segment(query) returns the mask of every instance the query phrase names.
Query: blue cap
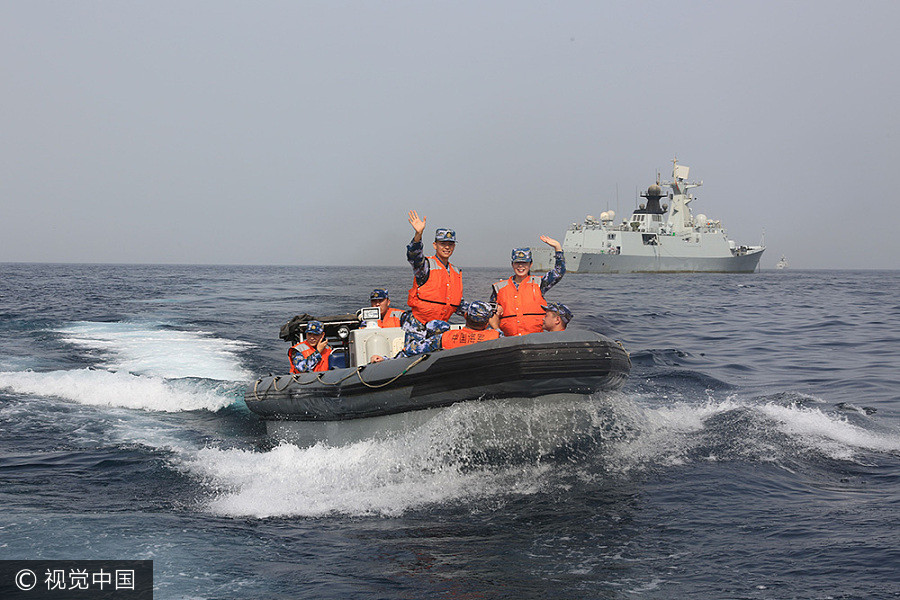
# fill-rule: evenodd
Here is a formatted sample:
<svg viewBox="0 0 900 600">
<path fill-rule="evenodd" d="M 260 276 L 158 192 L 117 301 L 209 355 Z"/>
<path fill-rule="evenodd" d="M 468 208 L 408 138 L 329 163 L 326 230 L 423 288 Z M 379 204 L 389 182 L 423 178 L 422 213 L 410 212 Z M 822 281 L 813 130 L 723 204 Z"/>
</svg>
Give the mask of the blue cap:
<svg viewBox="0 0 900 600">
<path fill-rule="evenodd" d="M 450 330 L 450 325 L 447 321 L 441 320 L 431 320 L 426 325 L 426 330 L 429 335 L 432 335 L 445 332 Z"/>
<path fill-rule="evenodd" d="M 456 235 L 454 230 L 444 228 L 436 229 L 435 236 L 435 242 L 451 242 L 456 243 Z"/>
<path fill-rule="evenodd" d="M 376 288 L 371 292 L 370 296 L 370 300 L 382 300 L 390 298 L 388 292 L 386 289 Z"/>
<path fill-rule="evenodd" d="M 532 262 L 532 254 L 531 249 L 526 247 L 527 248 L 516 248 L 512 250 L 511 255 L 511 262 L 526 262 L 528 263 Z"/>
<path fill-rule="evenodd" d="M 473 301 L 466 311 L 466 318 L 478 323 L 487 322 L 493 314 L 493 309 L 489 304 L 481 301 Z"/>
<path fill-rule="evenodd" d="M 323 323 L 317 320 L 313 320 L 308 322 L 306 330 L 307 335 L 311 334 L 316 335 L 324 333 L 324 327 Z"/>
<path fill-rule="evenodd" d="M 572 313 L 566 305 L 561 303 L 549 303 L 548 305 L 541 307 L 546 311 L 554 312 L 559 315 L 564 324 L 568 324 L 573 317 Z"/>
</svg>

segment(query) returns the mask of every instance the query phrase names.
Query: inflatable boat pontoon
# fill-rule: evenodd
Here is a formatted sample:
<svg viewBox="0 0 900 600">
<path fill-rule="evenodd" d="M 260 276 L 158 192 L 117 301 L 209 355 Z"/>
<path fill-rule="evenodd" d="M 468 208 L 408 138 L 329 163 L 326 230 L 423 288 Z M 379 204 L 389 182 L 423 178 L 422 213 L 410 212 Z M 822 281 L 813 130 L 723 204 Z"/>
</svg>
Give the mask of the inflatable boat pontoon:
<svg viewBox="0 0 900 600">
<path fill-rule="evenodd" d="M 620 344 L 598 333 L 578 330 L 551 333 L 547 332 L 499 339 L 407 358 L 398 358 L 370 364 L 350 360 L 351 366 L 322 372 L 264 377 L 249 385 L 244 400 L 251 411 L 270 422 L 286 421 L 331 422 L 355 420 L 444 407 L 460 402 L 509 398 L 533 398 L 563 394 L 588 394 L 619 389 L 624 383 L 631 365 L 628 355 Z"/>
</svg>

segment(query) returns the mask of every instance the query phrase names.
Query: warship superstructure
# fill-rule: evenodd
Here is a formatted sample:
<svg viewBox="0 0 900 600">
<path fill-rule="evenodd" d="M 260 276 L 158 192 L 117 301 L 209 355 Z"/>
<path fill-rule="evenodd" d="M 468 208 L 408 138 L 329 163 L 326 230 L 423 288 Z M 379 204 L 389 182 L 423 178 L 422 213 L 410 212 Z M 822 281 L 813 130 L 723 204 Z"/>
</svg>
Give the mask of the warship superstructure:
<svg viewBox="0 0 900 600">
<path fill-rule="evenodd" d="M 677 163 L 674 159 L 672 181 L 653 184 L 641 196 L 647 200 L 629 218 L 616 225 L 614 211 L 601 212 L 599 220 L 589 215 L 582 224 L 573 223 L 566 232 L 562 245 L 568 272 L 585 273 L 698 272 L 754 272 L 766 247 L 739 245 L 729 239 L 720 221 L 707 218 L 703 213 L 694 216 L 689 205 L 694 199 L 688 190 L 700 186 L 703 182 L 688 182 L 689 167 Z M 533 253 L 533 270 L 545 271 L 552 267 L 553 252 L 536 248 Z"/>
</svg>

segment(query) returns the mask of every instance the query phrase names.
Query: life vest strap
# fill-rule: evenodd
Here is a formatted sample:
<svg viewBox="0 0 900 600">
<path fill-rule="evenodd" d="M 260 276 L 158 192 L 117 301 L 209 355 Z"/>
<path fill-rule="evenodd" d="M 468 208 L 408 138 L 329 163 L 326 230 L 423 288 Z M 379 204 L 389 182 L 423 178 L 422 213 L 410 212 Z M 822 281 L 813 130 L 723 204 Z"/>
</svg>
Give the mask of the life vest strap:
<svg viewBox="0 0 900 600">
<path fill-rule="evenodd" d="M 417 289 L 416 296 L 420 301 L 445 306 L 451 306 L 455 308 L 459 308 L 460 304 L 455 304 L 444 302 L 435 301 L 422 298 L 418 295 L 418 291 Z"/>
</svg>

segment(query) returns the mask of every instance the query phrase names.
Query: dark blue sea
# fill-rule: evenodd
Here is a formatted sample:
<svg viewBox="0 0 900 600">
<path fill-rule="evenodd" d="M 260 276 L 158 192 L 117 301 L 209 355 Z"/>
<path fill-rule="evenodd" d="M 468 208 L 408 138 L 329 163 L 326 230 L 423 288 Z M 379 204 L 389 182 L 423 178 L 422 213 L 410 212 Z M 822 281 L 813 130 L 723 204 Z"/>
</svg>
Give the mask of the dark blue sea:
<svg viewBox="0 0 900 600">
<path fill-rule="evenodd" d="M 287 345 L 278 339 L 279 327 L 296 313 L 332 314 L 356 311 L 373 287 L 387 287 L 401 308 L 411 279 L 409 268 L 353 268 L 1 264 L 0 275 L 0 559 L 153 559 L 156 598 L 211 599 L 383 598 L 764 599 L 899 598 L 900 590 L 900 271 L 769 271 L 739 275 L 568 275 L 547 296 L 568 304 L 576 315 L 571 326 L 602 332 L 625 344 L 634 366 L 625 389 L 558 407 L 485 401 L 451 407 L 423 426 L 346 445 L 299 447 L 272 438 L 243 402 L 243 390 L 258 375 L 285 371 Z M 466 298 L 486 299 L 491 281 L 508 275 L 503 269 L 465 269 Z M 495 423 L 491 452 L 469 433 L 475 423 Z M 513 418 L 534 426 L 525 440 L 503 428 Z M 570 417 L 583 425 L 570 430 L 541 426 Z"/>
</svg>

